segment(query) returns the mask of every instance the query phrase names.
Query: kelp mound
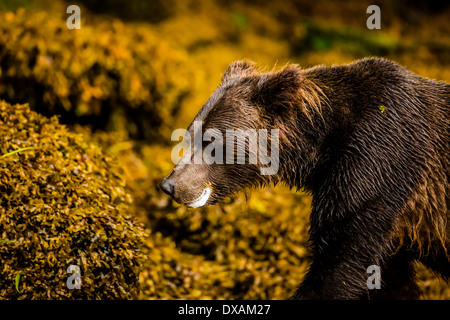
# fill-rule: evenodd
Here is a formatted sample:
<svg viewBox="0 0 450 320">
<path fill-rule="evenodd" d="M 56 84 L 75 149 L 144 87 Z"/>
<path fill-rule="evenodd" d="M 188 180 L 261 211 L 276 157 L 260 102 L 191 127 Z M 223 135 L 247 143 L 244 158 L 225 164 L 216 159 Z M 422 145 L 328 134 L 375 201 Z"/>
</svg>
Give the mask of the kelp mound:
<svg viewBox="0 0 450 320">
<path fill-rule="evenodd" d="M 137 25 L 128 25 L 116 19 L 97 19 L 93 18 L 82 20 L 82 28 L 71 30 L 66 27 L 67 16 L 43 12 L 30 12 L 20 9 L 15 12 L 0 12 L 0 98 L 17 103 L 29 103 L 33 109 L 47 116 L 59 114 L 63 123 L 75 122 L 93 125 L 100 129 L 112 129 L 124 128 L 135 137 L 151 139 L 170 135 L 170 127 L 190 89 L 189 84 L 192 80 L 192 75 L 188 70 L 187 58 L 183 51 L 174 49 L 148 27 Z"/>
<path fill-rule="evenodd" d="M 139 285 L 138 279 L 143 257 L 141 249 L 144 232 L 141 225 L 127 214 L 132 199 L 126 191 L 122 173 L 114 158 L 95 145 L 87 143 L 82 135 L 70 132 L 65 126 L 59 124 L 56 117 L 48 119 L 30 110 L 27 105 L 12 105 L 0 100 L 0 297 L 6 299 L 123 299 L 137 296 Z M 76 284 L 67 269 L 71 264 L 79 267 L 81 274 L 81 289 L 69 289 L 68 283 Z"/>
</svg>

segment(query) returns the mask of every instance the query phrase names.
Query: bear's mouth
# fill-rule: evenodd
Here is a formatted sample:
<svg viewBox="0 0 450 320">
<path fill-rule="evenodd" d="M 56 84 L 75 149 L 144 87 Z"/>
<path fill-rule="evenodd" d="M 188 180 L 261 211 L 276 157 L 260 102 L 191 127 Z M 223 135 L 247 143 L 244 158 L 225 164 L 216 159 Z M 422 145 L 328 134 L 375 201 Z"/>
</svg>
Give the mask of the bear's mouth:
<svg viewBox="0 0 450 320">
<path fill-rule="evenodd" d="M 192 202 L 186 204 L 187 207 L 196 208 L 198 208 L 204 206 L 207 202 L 212 192 L 212 191 L 210 187 L 206 187 L 202 192 L 202 193 L 197 199 Z"/>
</svg>

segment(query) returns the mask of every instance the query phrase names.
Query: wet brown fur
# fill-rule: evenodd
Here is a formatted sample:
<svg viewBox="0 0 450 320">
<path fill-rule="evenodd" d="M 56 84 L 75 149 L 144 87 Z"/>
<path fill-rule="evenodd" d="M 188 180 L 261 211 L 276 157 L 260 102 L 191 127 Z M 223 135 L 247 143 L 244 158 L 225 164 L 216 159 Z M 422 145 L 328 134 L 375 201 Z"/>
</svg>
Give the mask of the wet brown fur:
<svg viewBox="0 0 450 320">
<path fill-rule="evenodd" d="M 400 65 L 385 59 L 368 58 L 346 65 L 328 67 L 320 66 L 303 70 L 296 65 L 290 65 L 278 70 L 263 73 L 251 61 L 239 61 L 232 64 L 222 77 L 222 83 L 194 119 L 204 123 L 204 128 L 253 128 L 280 129 L 280 168 L 275 176 L 260 176 L 259 165 L 202 165 L 194 169 L 190 167 L 176 168 L 168 178 L 190 186 L 197 194 L 179 188 L 173 197 L 183 203 L 198 195 L 206 184 L 212 186 L 213 192 L 207 206 L 239 191 L 272 183 L 284 183 L 294 189 L 305 189 L 313 195 L 310 230 L 312 264 L 303 282 L 292 298 L 299 299 L 418 298 L 419 290 L 415 282 L 413 262 L 418 259 L 445 279 L 450 278 L 449 156 L 450 114 L 450 84 L 417 76 Z M 383 290 L 368 291 L 366 267 L 374 264 L 382 268 Z M 197 172 L 203 172 L 202 178 L 198 178 Z"/>
</svg>

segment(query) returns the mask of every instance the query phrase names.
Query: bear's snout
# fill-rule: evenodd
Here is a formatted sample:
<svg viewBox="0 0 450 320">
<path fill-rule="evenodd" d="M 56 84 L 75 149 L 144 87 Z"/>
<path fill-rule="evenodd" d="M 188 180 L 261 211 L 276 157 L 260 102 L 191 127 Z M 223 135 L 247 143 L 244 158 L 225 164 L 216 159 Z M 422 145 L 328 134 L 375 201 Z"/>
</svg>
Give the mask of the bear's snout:
<svg viewBox="0 0 450 320">
<path fill-rule="evenodd" d="M 186 205 L 186 206 L 195 208 L 205 205 L 210 197 L 212 189 L 208 187 L 209 183 L 206 176 L 206 170 L 200 170 L 197 166 L 176 166 L 170 174 L 160 182 L 159 186 L 161 190 L 167 194 L 178 203 Z"/>
<path fill-rule="evenodd" d="M 160 189 L 170 196 L 173 197 L 175 193 L 175 186 L 174 182 L 170 179 L 166 179 L 168 178 L 165 179 L 164 178 L 160 184 Z"/>
</svg>

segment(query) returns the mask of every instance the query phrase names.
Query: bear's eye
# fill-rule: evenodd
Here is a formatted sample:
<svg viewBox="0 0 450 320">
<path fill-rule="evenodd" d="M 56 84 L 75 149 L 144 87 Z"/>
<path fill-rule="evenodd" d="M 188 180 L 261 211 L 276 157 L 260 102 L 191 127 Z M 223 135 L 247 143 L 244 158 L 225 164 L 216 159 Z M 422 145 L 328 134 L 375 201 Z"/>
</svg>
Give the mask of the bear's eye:
<svg viewBox="0 0 450 320">
<path fill-rule="evenodd" d="M 203 148 L 204 148 L 215 141 L 215 137 L 211 137 L 210 140 L 202 141 L 202 144 Z"/>
<path fill-rule="evenodd" d="M 202 142 L 202 146 L 203 150 L 209 145 L 213 143 L 215 141 L 215 137 L 211 137 L 211 140 L 209 141 L 204 141 Z M 211 156 L 214 157 L 215 157 L 215 154 L 216 148 L 212 148 L 214 149 L 210 150 L 211 152 Z"/>
</svg>

